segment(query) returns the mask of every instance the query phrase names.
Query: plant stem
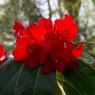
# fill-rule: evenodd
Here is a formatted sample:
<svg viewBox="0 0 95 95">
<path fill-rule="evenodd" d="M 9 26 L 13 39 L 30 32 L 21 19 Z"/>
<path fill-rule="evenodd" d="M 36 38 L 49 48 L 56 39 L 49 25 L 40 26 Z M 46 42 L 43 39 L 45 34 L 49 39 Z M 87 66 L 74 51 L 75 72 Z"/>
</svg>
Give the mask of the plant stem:
<svg viewBox="0 0 95 95">
<path fill-rule="evenodd" d="M 65 90 L 64 92 L 64 88 L 61 82 L 57 80 L 57 83 L 61 91 L 62 95 L 66 95 Z"/>
</svg>

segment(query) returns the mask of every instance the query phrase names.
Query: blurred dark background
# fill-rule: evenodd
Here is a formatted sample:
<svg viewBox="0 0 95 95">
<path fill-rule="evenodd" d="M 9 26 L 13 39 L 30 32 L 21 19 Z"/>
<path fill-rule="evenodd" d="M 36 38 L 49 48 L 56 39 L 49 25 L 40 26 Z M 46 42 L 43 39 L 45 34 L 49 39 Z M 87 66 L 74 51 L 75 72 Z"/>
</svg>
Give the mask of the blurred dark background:
<svg viewBox="0 0 95 95">
<path fill-rule="evenodd" d="M 15 21 L 19 21 L 23 23 L 26 27 L 30 22 L 34 21 L 33 22 L 37 23 L 38 20 L 42 17 L 51 18 L 52 20 L 53 21 L 58 18 L 63 18 L 63 15 L 66 13 L 68 13 L 73 16 L 73 17 L 75 21 L 78 25 L 79 27 L 79 31 L 78 35 L 74 41 L 75 42 L 84 41 L 85 43 L 85 51 L 86 53 L 90 53 L 94 55 L 95 53 L 95 0 L 0 0 L 0 44 L 2 44 L 4 45 L 6 50 L 10 53 L 13 48 L 14 48 L 15 44 L 15 38 L 13 32 L 13 25 Z"/>
</svg>

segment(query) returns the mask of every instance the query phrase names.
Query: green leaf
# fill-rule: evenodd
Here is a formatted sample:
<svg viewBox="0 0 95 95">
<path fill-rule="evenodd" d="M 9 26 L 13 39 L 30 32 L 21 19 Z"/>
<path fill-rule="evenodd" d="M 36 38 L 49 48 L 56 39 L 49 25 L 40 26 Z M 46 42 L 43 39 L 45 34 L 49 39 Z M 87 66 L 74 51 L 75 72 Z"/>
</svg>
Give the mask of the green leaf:
<svg viewBox="0 0 95 95">
<path fill-rule="evenodd" d="M 36 69 L 29 69 L 25 67 L 22 63 L 14 61 L 15 60 L 10 60 L 6 61 L 3 65 L 0 66 L 0 95 L 52 95 L 53 93 L 54 88 L 56 84 L 55 73 L 53 73 L 50 75 L 46 75 L 42 74 L 40 67 L 39 67 Z"/>
<path fill-rule="evenodd" d="M 63 80 L 64 78 L 64 77 L 60 72 L 56 71 L 56 79 L 59 80 Z"/>
<path fill-rule="evenodd" d="M 79 61 L 79 69 L 78 70 L 74 72 L 75 71 L 67 71 L 63 73 L 64 78 L 63 79 L 62 81 L 64 89 L 67 95 L 95 95 L 95 70 L 91 67 L 91 63 L 90 65 L 85 63 L 81 60 L 77 60 Z"/>
</svg>

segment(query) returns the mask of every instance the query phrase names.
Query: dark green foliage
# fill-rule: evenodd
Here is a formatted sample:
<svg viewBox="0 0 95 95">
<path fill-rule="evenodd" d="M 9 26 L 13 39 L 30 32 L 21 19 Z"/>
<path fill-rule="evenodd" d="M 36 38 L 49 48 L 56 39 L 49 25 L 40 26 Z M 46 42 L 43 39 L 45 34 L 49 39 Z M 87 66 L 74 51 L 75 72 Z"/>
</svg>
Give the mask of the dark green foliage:
<svg viewBox="0 0 95 95">
<path fill-rule="evenodd" d="M 63 77 L 64 76 L 62 80 L 61 80 L 63 84 L 65 92 L 68 94 L 66 95 L 95 95 L 95 71 L 91 66 L 91 64 L 89 65 L 85 63 L 81 60 L 77 60 L 79 61 L 79 69 L 76 71 L 75 72 L 71 71 L 67 71 L 63 73 Z"/>
<path fill-rule="evenodd" d="M 41 69 L 40 71 L 40 67 L 32 70 L 27 68 L 21 63 L 17 62 L 13 60 L 9 60 L 4 63 L 6 64 L 1 65 L 0 70 L 0 95 L 52 95 L 54 88 L 56 84 L 55 79 L 55 74 L 53 73 L 50 75 L 46 75 L 42 74 Z"/>
</svg>

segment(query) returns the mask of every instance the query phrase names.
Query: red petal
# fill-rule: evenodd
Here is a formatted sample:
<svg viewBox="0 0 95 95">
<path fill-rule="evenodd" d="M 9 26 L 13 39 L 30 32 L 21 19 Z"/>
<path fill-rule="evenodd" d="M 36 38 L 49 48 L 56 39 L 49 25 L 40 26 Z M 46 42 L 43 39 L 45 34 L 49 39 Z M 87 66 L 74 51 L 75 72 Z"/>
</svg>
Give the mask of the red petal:
<svg viewBox="0 0 95 95">
<path fill-rule="evenodd" d="M 56 30 L 61 33 L 63 30 L 62 20 L 60 19 L 56 19 L 58 20 L 55 20 L 54 26 L 55 30 Z"/>
<path fill-rule="evenodd" d="M 0 64 L 1 64 L 5 61 L 7 60 L 7 54 L 4 50 L 4 48 L 1 44 L 0 47 Z"/>
<path fill-rule="evenodd" d="M 47 65 L 46 63 L 42 69 L 42 72 L 45 74 L 51 74 L 54 70 L 49 63 Z"/>
<path fill-rule="evenodd" d="M 32 59 L 34 58 L 28 58 L 25 63 L 27 63 L 25 65 L 29 68 L 35 68 L 39 65 Z"/>
<path fill-rule="evenodd" d="M 15 24 L 13 26 L 15 33 L 15 37 L 18 38 L 24 37 L 26 34 L 25 28 L 23 26 L 20 22 L 15 22 Z"/>
<path fill-rule="evenodd" d="M 22 46 L 25 47 L 23 46 L 28 47 L 30 46 L 30 43 L 28 39 L 24 38 L 20 38 L 16 40 L 16 45 L 18 46 Z"/>
<path fill-rule="evenodd" d="M 64 23 L 74 23 L 74 21 L 71 15 L 67 14 L 65 14 L 63 19 L 64 21 Z"/>
<path fill-rule="evenodd" d="M 37 28 L 38 26 L 34 23 L 32 21 L 26 29 L 28 35 L 33 36 L 32 33 L 32 32 L 37 30 Z"/>
<path fill-rule="evenodd" d="M 17 47 L 12 51 L 12 53 L 16 61 L 25 61 L 27 57 L 28 56 L 30 51 L 29 52 L 30 48 L 30 44 L 28 40 L 24 38 L 20 38 L 16 40 Z"/>
<path fill-rule="evenodd" d="M 74 38 L 76 36 L 78 32 L 78 28 L 77 24 L 75 24 L 73 19 L 70 15 L 66 14 L 65 15 L 64 19 L 57 19 L 55 22 L 54 26 L 56 30 L 60 33 L 61 33 L 61 36 L 63 32 L 65 35 L 66 36 L 71 37 L 69 38 Z"/>
<path fill-rule="evenodd" d="M 33 44 L 31 49 L 32 53 L 31 57 L 35 60 L 36 60 L 36 62 L 40 63 L 38 64 L 43 64 L 43 63 L 48 52 L 46 48 L 47 47 L 42 46 L 38 44 Z"/>
<path fill-rule="evenodd" d="M 56 61 L 56 70 L 60 72 L 64 72 L 66 70 L 67 66 L 67 65 L 64 59 L 62 58 L 58 58 L 60 59 L 55 59 Z"/>
<path fill-rule="evenodd" d="M 81 57 L 82 56 L 82 52 L 84 47 L 84 43 L 80 43 L 82 44 L 76 46 L 75 49 L 72 50 L 72 55 L 76 58 Z"/>
<path fill-rule="evenodd" d="M 69 38 L 73 38 L 77 35 L 78 31 L 78 27 L 77 24 L 71 23 L 73 24 L 67 24 L 63 25 L 63 32 L 65 32 L 67 36 L 71 37 Z"/>
<path fill-rule="evenodd" d="M 33 37 L 37 39 L 36 40 L 40 42 L 41 41 L 43 41 L 45 36 L 47 32 L 48 31 L 40 27 L 38 27 L 37 30 L 32 32 Z"/>
<path fill-rule="evenodd" d="M 54 70 L 54 62 L 50 56 L 48 54 L 44 63 L 44 65 L 42 69 L 42 72 L 45 74 L 49 74 L 53 72 Z"/>
<path fill-rule="evenodd" d="M 40 26 L 47 29 L 52 28 L 52 21 L 50 20 L 51 19 L 41 18 L 38 23 L 39 25 Z"/>
<path fill-rule="evenodd" d="M 13 55 L 15 60 L 18 61 L 25 61 L 28 55 L 28 52 L 26 48 L 24 47 L 18 46 L 20 47 L 15 48 L 12 52 Z"/>
<path fill-rule="evenodd" d="M 29 36 L 33 37 L 31 38 L 34 39 L 39 42 L 43 40 L 43 38 L 47 32 L 48 31 L 38 26 L 33 23 L 31 23 L 29 27 L 27 29 L 27 33 L 31 35 Z"/>
<path fill-rule="evenodd" d="M 2 45 L 0 45 L 0 56 L 1 58 L 4 53 L 4 49 Z"/>
<path fill-rule="evenodd" d="M 64 30 L 63 31 L 67 32 L 71 38 L 73 38 L 77 35 L 78 31 L 78 25 L 74 23 L 74 21 L 72 17 L 73 16 L 68 15 L 70 14 L 65 14 L 65 16 L 63 20 L 63 28 Z"/>
</svg>

